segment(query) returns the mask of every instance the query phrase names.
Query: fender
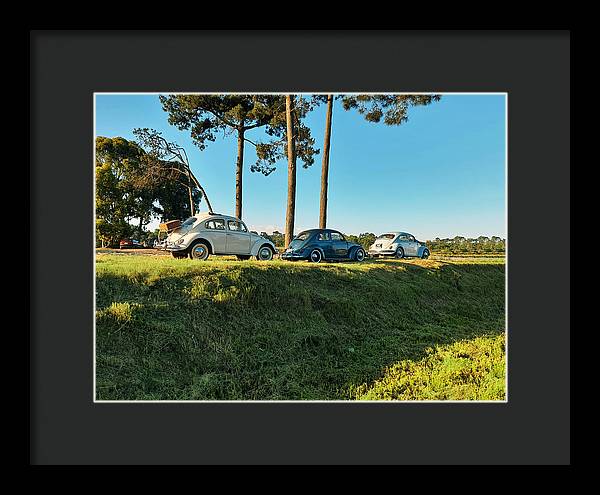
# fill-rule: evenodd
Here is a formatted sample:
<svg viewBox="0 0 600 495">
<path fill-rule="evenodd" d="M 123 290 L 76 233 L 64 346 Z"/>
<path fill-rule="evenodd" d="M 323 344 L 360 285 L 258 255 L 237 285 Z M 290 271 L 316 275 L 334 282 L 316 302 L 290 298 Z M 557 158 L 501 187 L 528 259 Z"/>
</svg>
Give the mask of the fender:
<svg viewBox="0 0 600 495">
<path fill-rule="evenodd" d="M 214 247 L 211 241 L 202 236 L 199 232 L 198 234 L 197 234 L 193 236 L 188 244 L 188 249 L 192 244 L 198 240 L 202 240 L 204 242 L 208 245 L 210 254 L 214 254 Z"/>
<path fill-rule="evenodd" d="M 431 251 L 426 247 L 428 246 L 419 246 L 418 250 L 417 251 L 417 257 L 421 258 L 425 249 L 427 249 L 431 254 Z"/>
<path fill-rule="evenodd" d="M 258 253 L 258 251 L 262 246 L 267 245 L 272 248 L 274 254 L 278 252 L 275 246 L 272 242 L 267 239 L 262 238 L 258 238 L 251 248 L 250 253 L 251 256 L 256 256 Z"/>
<path fill-rule="evenodd" d="M 367 252 L 360 246 L 353 246 L 349 249 L 348 254 L 348 258 L 352 260 L 353 258 L 354 260 L 354 253 L 360 248 L 362 248 L 365 253 Z"/>
</svg>

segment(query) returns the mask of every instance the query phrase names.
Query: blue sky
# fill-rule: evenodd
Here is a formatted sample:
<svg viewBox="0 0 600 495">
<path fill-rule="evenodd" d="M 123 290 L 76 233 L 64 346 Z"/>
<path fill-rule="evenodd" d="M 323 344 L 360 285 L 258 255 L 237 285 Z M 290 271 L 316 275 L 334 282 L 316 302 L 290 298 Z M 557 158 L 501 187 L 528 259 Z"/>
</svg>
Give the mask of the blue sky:
<svg viewBox="0 0 600 495">
<path fill-rule="evenodd" d="M 409 110 L 409 121 L 399 126 L 369 123 L 355 111 L 344 111 L 339 102 L 335 101 L 332 122 L 328 203 L 328 227 L 350 234 L 366 232 L 407 231 L 422 239 L 462 236 L 475 237 L 481 235 L 506 237 L 505 212 L 505 95 L 459 95 L 445 94 L 440 101 L 425 107 L 414 107 Z M 185 147 L 194 173 L 204 186 L 215 211 L 233 215 L 235 208 L 235 179 L 236 143 L 235 135 L 218 139 L 201 152 L 193 143 L 188 133 L 168 124 L 167 115 L 162 109 L 157 95 L 98 95 L 96 99 L 96 136 L 134 138 L 132 131 L 137 127 L 153 128 L 163 133 L 164 137 Z M 247 142 L 245 149 L 243 185 L 243 219 L 253 231 L 284 231 L 287 194 L 287 161 L 279 162 L 275 171 L 267 177 L 249 170 L 256 157 L 253 146 Z M 321 163 L 326 108 L 323 104 L 305 119 L 321 152 L 311 168 L 305 169 L 298 163 L 295 231 L 318 227 Z M 248 132 L 246 137 L 254 141 L 261 139 L 265 134 L 259 129 Z M 207 211 L 201 202 L 200 211 Z"/>
</svg>

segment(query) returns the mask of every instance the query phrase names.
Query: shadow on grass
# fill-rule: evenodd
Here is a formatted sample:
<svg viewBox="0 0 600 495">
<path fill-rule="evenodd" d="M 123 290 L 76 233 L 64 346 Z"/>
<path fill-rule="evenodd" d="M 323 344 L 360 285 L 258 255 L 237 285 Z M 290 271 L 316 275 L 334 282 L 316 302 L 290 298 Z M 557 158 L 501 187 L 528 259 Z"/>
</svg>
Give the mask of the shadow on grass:
<svg viewBox="0 0 600 495">
<path fill-rule="evenodd" d="M 104 266 L 97 274 L 97 399 L 212 400 L 246 400 L 349 399 L 352 388 L 379 378 L 387 366 L 402 360 L 421 360 L 429 347 L 504 332 L 504 266 L 500 264 L 453 264 L 427 260 L 414 262 L 389 260 L 361 265 L 337 263 L 316 266 L 305 263 L 196 263 L 188 261 L 115 269 Z"/>
</svg>

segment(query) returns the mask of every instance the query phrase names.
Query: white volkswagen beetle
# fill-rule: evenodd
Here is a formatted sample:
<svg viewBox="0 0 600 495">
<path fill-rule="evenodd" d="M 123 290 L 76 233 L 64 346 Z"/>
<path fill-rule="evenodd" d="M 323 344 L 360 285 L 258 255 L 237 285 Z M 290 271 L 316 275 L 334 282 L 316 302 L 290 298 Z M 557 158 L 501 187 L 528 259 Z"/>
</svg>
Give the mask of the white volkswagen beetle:
<svg viewBox="0 0 600 495">
<path fill-rule="evenodd" d="M 271 260 L 277 251 L 275 246 L 270 240 L 249 231 L 244 223 L 237 218 L 220 214 L 200 213 L 185 220 L 181 225 L 170 232 L 166 240 L 165 249 L 171 252 L 174 257 L 179 258 L 189 257 L 196 260 L 205 260 L 211 255 L 236 255 L 239 259 L 246 260 L 253 256 L 258 260 L 263 261 Z"/>
<path fill-rule="evenodd" d="M 413 257 L 417 257 L 425 259 L 430 256 L 430 252 L 426 244 L 416 239 L 412 234 L 404 232 L 387 232 L 378 236 L 375 241 L 370 247 L 368 251 L 369 255 L 373 257 L 384 256 L 393 256 L 397 258 Z"/>
</svg>

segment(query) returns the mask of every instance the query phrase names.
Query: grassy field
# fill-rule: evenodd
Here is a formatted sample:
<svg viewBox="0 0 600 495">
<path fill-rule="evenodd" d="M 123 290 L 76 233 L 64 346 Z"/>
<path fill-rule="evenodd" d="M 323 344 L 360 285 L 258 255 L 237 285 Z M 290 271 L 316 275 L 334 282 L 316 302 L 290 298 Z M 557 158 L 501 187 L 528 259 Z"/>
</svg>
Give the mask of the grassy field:
<svg viewBox="0 0 600 495">
<path fill-rule="evenodd" d="M 458 400 L 505 400 L 505 286 L 503 258 L 462 257 L 450 259 L 410 260 L 378 260 L 356 263 L 259 262 L 217 258 L 204 262 L 143 255 L 97 254 L 96 357 L 97 374 L 96 393 L 99 400 L 387 400 L 391 399 Z"/>
</svg>

